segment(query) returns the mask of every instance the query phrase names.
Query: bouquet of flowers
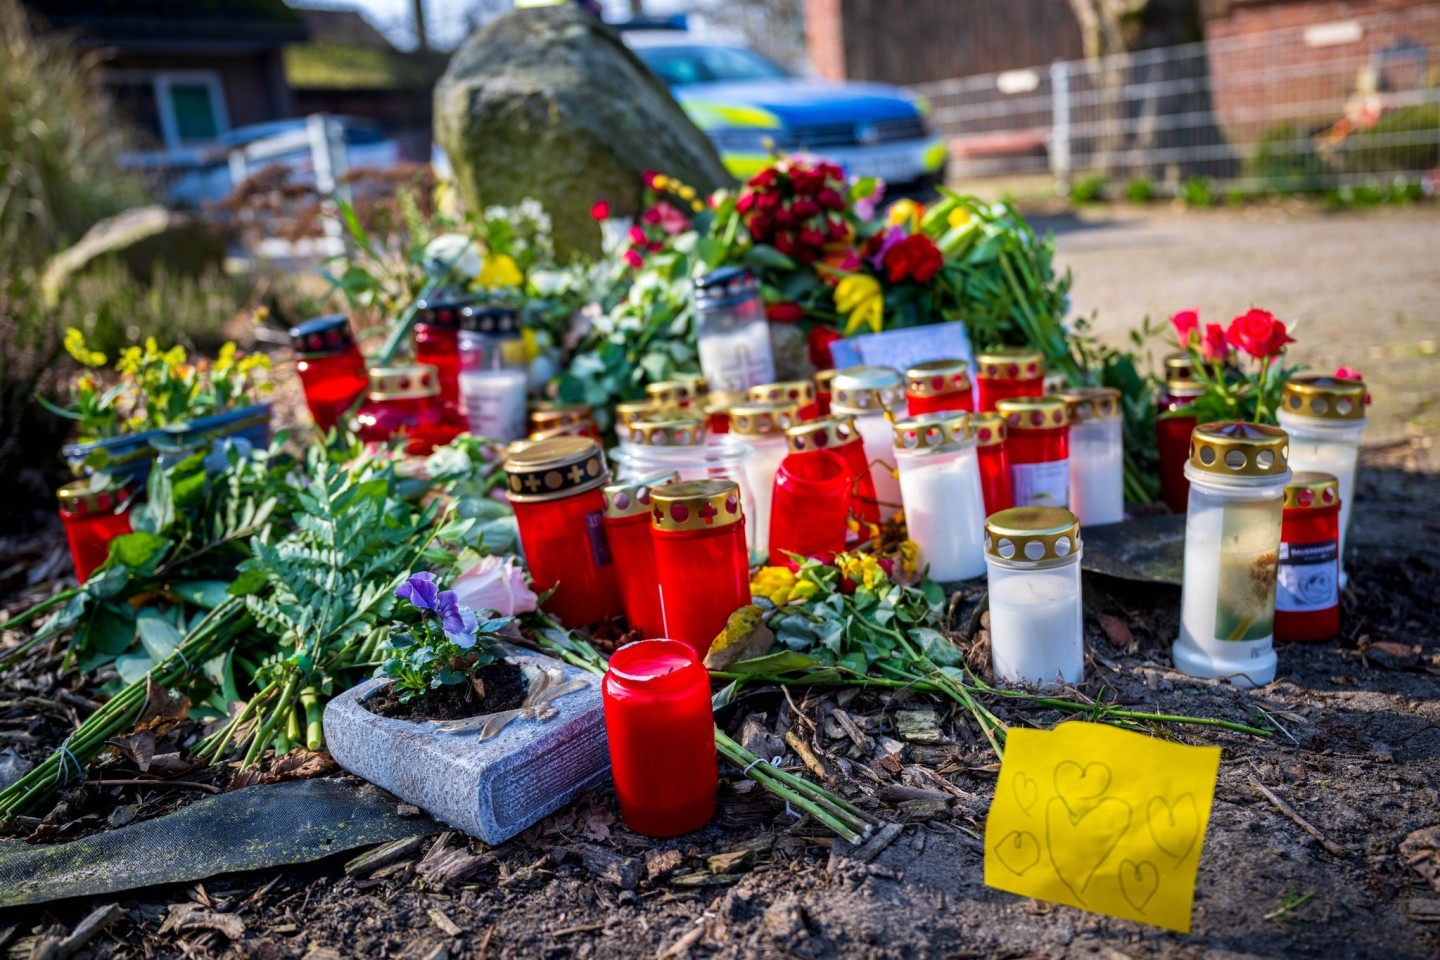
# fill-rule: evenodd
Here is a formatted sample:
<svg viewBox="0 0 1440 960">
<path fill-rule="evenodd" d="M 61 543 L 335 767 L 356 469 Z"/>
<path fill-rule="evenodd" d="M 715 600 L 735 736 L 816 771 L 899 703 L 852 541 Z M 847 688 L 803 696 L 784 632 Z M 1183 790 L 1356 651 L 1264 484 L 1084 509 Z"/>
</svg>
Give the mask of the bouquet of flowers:
<svg viewBox="0 0 1440 960">
<path fill-rule="evenodd" d="M 1194 364 L 1194 379 L 1205 386 L 1205 393 L 1171 415 L 1196 417 L 1201 422 L 1242 420 L 1275 425 L 1284 381 L 1300 368 L 1284 366 L 1286 346 L 1294 341 L 1285 324 L 1268 311 L 1253 308 L 1231 320 L 1227 327 L 1213 322 L 1201 326 L 1198 310 L 1179 311 L 1170 319 L 1180 346 L 1191 354 Z"/>
</svg>

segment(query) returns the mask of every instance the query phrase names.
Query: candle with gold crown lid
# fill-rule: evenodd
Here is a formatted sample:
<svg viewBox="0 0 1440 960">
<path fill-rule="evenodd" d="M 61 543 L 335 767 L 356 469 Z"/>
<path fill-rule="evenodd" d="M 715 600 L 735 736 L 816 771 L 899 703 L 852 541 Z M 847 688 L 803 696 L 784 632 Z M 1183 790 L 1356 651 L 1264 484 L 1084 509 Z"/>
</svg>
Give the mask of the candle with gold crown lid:
<svg viewBox="0 0 1440 960">
<path fill-rule="evenodd" d="M 1078 519 L 1068 510 L 1050 507 L 1017 507 L 989 516 L 985 526 L 985 560 L 988 570 L 989 624 L 992 664 L 997 680 L 1045 686 L 1080 683 L 1083 678 L 1084 650 L 1080 559 L 1082 548 Z"/>
<path fill-rule="evenodd" d="M 890 520 L 902 508 L 901 493 L 894 465 L 891 428 L 895 412 L 904 408 L 904 382 L 900 373 L 892 368 L 875 366 L 857 366 L 841 370 L 832 381 L 831 413 L 852 416 L 863 440 L 882 520 Z"/>
<path fill-rule="evenodd" d="M 788 402 L 755 402 L 734 406 L 730 411 L 730 434 L 747 442 L 755 452 L 745 460 L 745 467 L 748 491 L 753 492 L 753 498 L 746 501 L 748 520 L 753 525 L 755 545 L 762 551 L 768 547 L 768 532 L 770 528 L 771 504 L 776 474 L 788 451 L 785 431 L 800 422 L 798 407 Z"/>
<path fill-rule="evenodd" d="M 405 451 L 411 455 L 428 455 L 437 446 L 447 444 L 467 428 L 456 407 L 444 401 L 436 368 L 427 364 L 371 368 L 368 398 L 356 414 L 356 434 L 363 441 L 369 443 L 386 443 L 395 437 L 405 437 Z"/>
<path fill-rule="evenodd" d="M 1116 523 L 1124 519 L 1124 475 L 1123 422 L 1120 390 L 1108 386 L 1065 390 L 1061 393 L 1070 422 L 1068 438 L 1070 471 L 1069 509 L 1077 516 L 1084 527 Z"/>
<path fill-rule="evenodd" d="M 894 448 L 909 537 L 918 547 L 921 567 L 928 567 L 929 578 L 944 583 L 974 578 L 985 574 L 983 543 L 984 506 L 974 436 L 967 411 L 942 411 L 899 420 L 893 426 Z"/>
<path fill-rule="evenodd" d="M 791 427 L 786 433 L 791 456 L 805 456 L 821 452 L 831 452 L 839 456 L 847 465 L 849 472 L 847 487 L 849 499 L 849 513 L 859 525 L 878 525 L 880 521 L 879 507 L 864 443 L 853 417 L 846 415 L 832 415 Z"/>
<path fill-rule="evenodd" d="M 749 570 L 745 517 L 737 483 L 723 480 L 701 480 L 676 483 L 652 488 L 652 532 L 661 606 L 667 637 L 690 645 L 702 660 L 715 639 L 725 627 L 731 614 L 750 603 Z"/>
<path fill-rule="evenodd" d="M 1039 397 L 1043 395 L 1045 371 L 1043 354 L 1038 350 L 1022 347 L 1002 347 L 980 352 L 976 358 L 977 405 L 980 411 L 995 411 L 999 400 L 1026 397 Z"/>
<path fill-rule="evenodd" d="M 510 442 L 526 436 L 528 375 L 519 312 L 515 307 L 495 304 L 476 304 L 463 307 L 460 313 L 458 342 L 460 361 L 459 384 L 460 408 L 473 435 Z"/>
<path fill-rule="evenodd" d="M 102 474 L 65 485 L 57 491 L 60 517 L 64 527 L 77 581 L 83 585 L 94 571 L 108 560 L 110 543 L 117 537 L 132 532 L 129 515 L 133 497 L 127 480 L 118 480 Z"/>
<path fill-rule="evenodd" d="M 966 361 L 958 359 L 937 359 L 914 365 L 905 371 L 907 411 L 910 416 L 950 410 L 971 411 L 975 409 L 973 390 Z"/>
<path fill-rule="evenodd" d="M 1007 446 L 1008 428 L 1004 417 L 995 412 L 976 412 L 971 415 L 971 424 L 976 438 L 977 454 L 986 516 L 1014 506 L 1012 481 Z"/>
<path fill-rule="evenodd" d="M 1006 447 L 1011 470 L 1012 493 L 1015 506 L 1047 506 L 1068 508 L 1070 492 L 1069 414 L 1065 401 L 1057 395 L 1003 399 L 997 402 L 997 412 L 1005 418 L 1008 432 Z"/>
<path fill-rule="evenodd" d="M 830 405 L 833 394 L 833 380 L 839 371 L 833 368 L 817 370 L 812 379 L 815 385 L 816 393 L 817 416 L 822 417 L 831 415 Z"/>
<path fill-rule="evenodd" d="M 752 402 L 789 404 L 796 406 L 799 419 L 803 421 L 812 420 L 820 415 L 817 403 L 815 384 L 809 380 L 796 380 L 757 385 L 748 391 L 748 400 Z"/>
<path fill-rule="evenodd" d="M 1337 478 L 1330 474 L 1310 471 L 1296 471 L 1286 488 L 1282 522 L 1276 593 L 1275 636 L 1277 640 L 1313 642 L 1333 639 L 1340 631 L 1340 607 L 1338 571 L 1339 513 L 1341 505 Z"/>
<path fill-rule="evenodd" d="M 1171 651 L 1174 663 L 1181 671 L 1201 678 L 1225 678 L 1239 686 L 1261 686 L 1274 679 L 1277 664 L 1273 642 L 1278 554 L 1280 545 L 1284 491 L 1292 476 L 1287 463 L 1288 436 L 1280 428 L 1241 422 L 1218 422 L 1198 425 L 1192 433 L 1191 456 L 1186 468 L 1190 489 L 1186 521 L 1180 631 Z"/>
<path fill-rule="evenodd" d="M 665 636 L 660 606 L 651 526 L 652 492 L 654 488 L 679 481 L 679 474 L 671 471 L 645 478 L 609 484 L 603 488 L 605 530 L 614 561 L 627 620 L 631 628 L 647 638 L 656 638 Z"/>
</svg>

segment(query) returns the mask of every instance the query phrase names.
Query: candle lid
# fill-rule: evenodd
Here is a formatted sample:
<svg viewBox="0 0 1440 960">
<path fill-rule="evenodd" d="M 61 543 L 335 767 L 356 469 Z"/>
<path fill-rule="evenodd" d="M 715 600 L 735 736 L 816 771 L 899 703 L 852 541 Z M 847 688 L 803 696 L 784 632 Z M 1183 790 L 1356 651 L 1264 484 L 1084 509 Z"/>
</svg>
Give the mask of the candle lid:
<svg viewBox="0 0 1440 960">
<path fill-rule="evenodd" d="M 1172 381 L 1191 381 L 1194 377 L 1194 360 L 1191 354 L 1187 352 L 1176 352 L 1166 356 L 1163 361 L 1164 371 L 1164 378 L 1167 382 Z"/>
<path fill-rule="evenodd" d="M 299 358 L 317 358 L 339 354 L 355 347 L 356 342 L 347 317 L 343 314 L 333 314 L 311 318 L 289 329 L 293 353 Z"/>
<path fill-rule="evenodd" d="M 705 394 L 702 405 L 705 412 L 710 415 L 727 414 L 731 408 L 749 403 L 749 399 L 745 391 L 718 391 Z"/>
<path fill-rule="evenodd" d="M 459 312 L 459 328 L 464 331 L 499 337 L 515 337 L 520 335 L 522 326 L 519 309 L 513 306 L 500 304 L 471 304 L 461 308 Z"/>
<path fill-rule="evenodd" d="M 962 411 L 944 411 L 922 414 L 898 421 L 893 426 L 894 447 L 898 450 L 932 451 L 955 448 L 972 440 L 974 436 L 969 413 Z"/>
<path fill-rule="evenodd" d="M 978 412 L 971 414 L 971 426 L 976 439 L 977 446 L 983 447 L 1000 445 L 1005 442 L 1008 432 L 1008 427 L 1004 417 L 997 412 Z"/>
<path fill-rule="evenodd" d="M 1211 422 L 1194 427 L 1191 438 L 1189 464 L 1204 473 L 1226 477 L 1264 477 L 1285 475 L 1288 470 L 1288 434 L 1278 427 L 1242 422 Z"/>
<path fill-rule="evenodd" d="M 938 359 L 915 365 L 905 371 L 907 395 L 918 397 L 928 397 L 970 392 L 971 386 L 966 361 L 957 359 Z"/>
<path fill-rule="evenodd" d="M 97 473 L 84 480 L 73 482 L 60 487 L 56 494 L 60 511 L 73 514 L 93 514 L 116 510 L 126 499 L 130 483 L 128 479 L 116 478 L 103 473 Z"/>
<path fill-rule="evenodd" d="M 1362 380 L 1344 379 L 1326 375 L 1303 374 L 1290 377 L 1283 386 L 1282 412 L 1297 417 L 1328 420 L 1365 420 L 1366 387 Z"/>
<path fill-rule="evenodd" d="M 1184 380 L 1167 380 L 1165 386 L 1165 392 L 1178 398 L 1192 398 L 1203 396 L 1207 389 L 1204 383 L 1194 380 L 1188 379 Z"/>
<path fill-rule="evenodd" d="M 649 446 L 697 446 L 703 444 L 705 439 L 705 425 L 703 419 L 688 417 L 676 417 L 671 419 L 657 419 L 634 421 L 629 424 L 628 441 L 633 444 Z"/>
<path fill-rule="evenodd" d="M 576 494 L 602 486 L 608 478 L 603 452 L 598 443 L 587 437 L 564 436 L 536 442 L 511 452 L 503 464 L 507 475 L 509 499 L 518 502 L 537 502 Z"/>
<path fill-rule="evenodd" d="M 758 294 L 759 284 L 755 276 L 744 267 L 732 266 L 719 268 L 694 279 L 695 299 L 698 305 L 709 307 L 730 305 Z"/>
<path fill-rule="evenodd" d="M 645 389 L 652 402 L 665 406 L 673 406 L 692 401 L 703 394 L 705 386 L 703 379 L 696 379 L 687 381 L 676 379 L 665 381 L 660 381 L 648 384 Z"/>
<path fill-rule="evenodd" d="M 425 364 L 413 364 L 384 367 L 374 367 L 369 370 L 370 381 L 369 400 L 382 401 L 408 399 L 421 399 L 440 395 L 440 388 L 437 367 Z"/>
<path fill-rule="evenodd" d="M 996 402 L 997 412 L 1005 418 L 1010 430 L 1028 430 L 1051 429 L 1067 426 L 1070 422 L 1066 400 L 1053 394 L 1037 397 L 1023 397 L 1002 399 Z"/>
<path fill-rule="evenodd" d="M 1066 405 L 1068 417 L 1072 423 L 1076 423 L 1118 417 L 1121 413 L 1121 393 L 1118 389 L 1109 387 L 1090 387 L 1065 390 L 1060 395 Z"/>
<path fill-rule="evenodd" d="M 1081 546 L 1079 521 L 1075 514 L 1063 508 L 1028 506 L 1002 510 L 988 517 L 985 524 L 985 553 L 1007 561 L 1036 563 L 1061 559 L 1073 554 Z"/>
<path fill-rule="evenodd" d="M 741 521 L 743 517 L 738 484 L 734 481 L 711 479 L 676 483 L 650 489 L 653 503 L 652 524 L 654 529 L 665 531 L 689 531 L 710 529 L 727 526 Z"/>
<path fill-rule="evenodd" d="M 980 352 L 977 356 L 977 375 L 984 379 L 1032 379 L 1043 376 L 1044 368 L 1043 355 L 1040 351 L 1026 347 L 1002 347 Z"/>
<path fill-rule="evenodd" d="M 530 431 L 527 438 L 532 441 L 540 441 L 565 436 L 587 436 L 594 426 L 591 421 L 580 421 L 582 422 L 566 423 Z"/>
<path fill-rule="evenodd" d="M 831 383 L 831 410 L 853 414 L 866 414 L 872 412 L 884 412 L 899 405 L 904 399 L 902 375 L 895 369 L 880 366 L 855 366 L 838 371 Z"/>
<path fill-rule="evenodd" d="M 660 413 L 662 409 L 660 405 L 650 400 L 636 400 L 617 403 L 615 407 L 615 417 L 618 425 L 624 425 L 639 420 L 649 419 L 654 415 Z"/>
<path fill-rule="evenodd" d="M 836 449 L 847 443 L 863 442 L 851 415 L 841 414 L 797 424 L 785 431 L 790 452 L 799 453 L 825 449 Z"/>
<path fill-rule="evenodd" d="M 420 300 L 416 305 L 415 323 L 444 329 L 455 330 L 459 329 L 462 312 L 472 302 L 464 299 L 459 300 L 437 301 Z"/>
<path fill-rule="evenodd" d="M 1294 474 L 1290 483 L 1284 489 L 1284 509 L 1320 509 L 1338 505 L 1340 501 L 1338 479 L 1332 474 L 1315 471 L 1302 471 Z"/>
<path fill-rule="evenodd" d="M 565 404 L 541 401 L 531 405 L 528 415 L 531 432 L 539 432 L 562 426 L 588 425 L 593 423 L 593 409 L 587 404 Z"/>
<path fill-rule="evenodd" d="M 815 384 L 808 380 L 796 380 L 764 384 L 751 387 L 748 392 L 748 399 L 752 401 L 774 403 L 787 403 L 799 406 L 806 406 L 815 403 Z"/>
<path fill-rule="evenodd" d="M 813 380 L 818 391 L 827 392 L 831 391 L 833 379 L 838 375 L 840 371 L 834 368 L 818 370 L 814 375 Z"/>
<path fill-rule="evenodd" d="M 652 488 L 679 482 L 679 472 L 671 471 L 636 480 L 631 480 L 607 485 L 603 488 L 604 504 L 604 517 L 618 519 L 647 514 L 652 510 Z"/>
<path fill-rule="evenodd" d="M 751 436 L 780 435 L 800 422 L 797 405 L 790 402 L 759 402 L 736 405 L 729 410 L 731 432 L 740 435 Z"/>
</svg>

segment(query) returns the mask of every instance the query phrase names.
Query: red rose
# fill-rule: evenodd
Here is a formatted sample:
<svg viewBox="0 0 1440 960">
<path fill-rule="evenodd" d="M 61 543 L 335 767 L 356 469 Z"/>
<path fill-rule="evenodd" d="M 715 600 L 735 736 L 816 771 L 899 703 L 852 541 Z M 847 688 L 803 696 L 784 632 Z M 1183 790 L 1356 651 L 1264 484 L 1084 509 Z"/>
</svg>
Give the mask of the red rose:
<svg viewBox="0 0 1440 960">
<path fill-rule="evenodd" d="M 1178 312 L 1171 317 L 1171 322 L 1175 330 L 1177 340 L 1181 346 L 1188 346 L 1193 336 L 1199 332 L 1199 324 L 1198 311 L 1191 309 Z"/>
<path fill-rule="evenodd" d="M 778 303 L 768 304 L 765 309 L 767 319 L 774 323 L 795 323 L 804 317 L 804 310 L 796 303 L 792 301 L 785 301 Z"/>
<path fill-rule="evenodd" d="M 844 179 L 844 171 L 837 165 L 829 163 L 821 163 L 817 169 L 826 179 L 843 183 Z"/>
<path fill-rule="evenodd" d="M 641 245 L 646 243 L 647 237 L 643 229 L 637 225 L 630 227 L 628 234 L 628 239 L 632 244 Z"/>
<path fill-rule="evenodd" d="M 1361 372 L 1353 368 L 1342 366 L 1337 368 L 1334 374 L 1335 378 L 1363 381 L 1363 376 Z"/>
<path fill-rule="evenodd" d="M 643 266 L 643 257 L 635 248 L 629 248 L 624 253 L 624 258 L 631 267 L 638 269 Z"/>
<path fill-rule="evenodd" d="M 845 239 L 848 233 L 848 228 L 843 220 L 835 219 L 827 221 L 827 239 L 831 241 L 839 241 Z"/>
<path fill-rule="evenodd" d="M 610 214 L 610 207 L 607 201 L 603 200 L 599 200 L 591 207 L 590 214 L 596 221 L 601 221 L 609 218 Z"/>
<path fill-rule="evenodd" d="M 796 194 L 801 195 L 813 196 L 823 187 L 825 178 L 820 171 L 812 169 L 797 169 L 792 172 L 792 183 Z"/>
<path fill-rule="evenodd" d="M 839 191 L 833 188 L 826 187 L 817 194 L 816 199 L 821 206 L 832 211 L 843 211 L 846 206 L 846 201 Z"/>
<path fill-rule="evenodd" d="M 747 186 L 759 188 L 767 188 L 773 186 L 777 177 L 777 171 L 772 167 L 762 170 L 747 181 Z"/>
<path fill-rule="evenodd" d="M 928 283 L 943 264 L 943 256 L 933 242 L 928 237 L 921 234 L 913 234 L 897 242 L 886 251 L 883 261 L 890 283 L 898 283 L 910 278 L 919 283 Z"/>
<path fill-rule="evenodd" d="M 767 214 L 773 214 L 780 206 L 781 202 L 781 198 L 779 194 L 774 192 L 766 192 L 758 194 L 756 202 L 756 208 L 759 212 Z"/>
<path fill-rule="evenodd" d="M 843 338 L 834 327 L 823 325 L 817 325 L 810 330 L 807 339 L 809 357 L 813 365 L 818 369 L 828 369 L 833 367 L 834 363 L 830 349 L 831 343 Z"/>
<path fill-rule="evenodd" d="M 818 248 L 826 242 L 826 235 L 823 231 L 809 227 L 800 229 L 799 236 L 800 243 L 811 247 Z"/>
<path fill-rule="evenodd" d="M 757 194 L 749 189 L 740 194 L 736 204 L 736 210 L 742 214 L 748 213 L 756 205 L 757 199 Z"/>
<path fill-rule="evenodd" d="M 1225 333 L 1225 338 L 1228 343 L 1258 359 L 1262 359 L 1279 355 L 1286 344 L 1294 342 L 1288 335 L 1284 323 L 1278 320 L 1269 312 L 1257 309 L 1252 309 L 1245 314 L 1234 319 Z"/>
<path fill-rule="evenodd" d="M 793 233 L 787 232 L 778 232 L 774 237 L 773 244 L 778 251 L 787 256 L 792 255 L 795 251 L 795 239 Z"/>
<path fill-rule="evenodd" d="M 792 204 L 792 211 L 795 217 L 801 220 L 805 220 L 815 216 L 820 212 L 820 205 L 813 199 L 807 197 L 798 199 Z"/>
<path fill-rule="evenodd" d="M 783 229 L 791 227 L 795 222 L 795 217 L 790 207 L 780 207 L 773 215 L 775 223 L 777 227 Z"/>
<path fill-rule="evenodd" d="M 756 214 L 747 222 L 747 226 L 753 238 L 759 242 L 765 242 L 770 238 L 773 225 L 771 218 L 762 214 Z"/>
<path fill-rule="evenodd" d="M 1201 343 L 1202 352 L 1206 359 L 1217 362 L 1222 362 L 1226 360 L 1230 352 L 1230 348 L 1226 340 L 1225 329 L 1218 324 L 1212 323 L 1206 325 Z"/>
<path fill-rule="evenodd" d="M 650 189 L 654 189 L 655 185 L 655 179 L 658 175 L 658 172 L 654 170 L 645 170 L 642 174 L 643 181 L 645 186 Z"/>
</svg>

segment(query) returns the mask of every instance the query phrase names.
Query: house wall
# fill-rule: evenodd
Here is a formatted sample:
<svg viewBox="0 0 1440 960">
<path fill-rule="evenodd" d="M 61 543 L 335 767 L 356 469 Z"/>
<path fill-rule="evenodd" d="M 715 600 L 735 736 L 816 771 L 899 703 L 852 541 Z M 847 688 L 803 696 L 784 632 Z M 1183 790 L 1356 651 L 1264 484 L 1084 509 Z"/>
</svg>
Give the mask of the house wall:
<svg viewBox="0 0 1440 960">
<path fill-rule="evenodd" d="M 295 105 L 284 75 L 283 60 L 278 50 L 240 54 L 120 53 L 106 61 L 107 70 L 155 72 L 171 70 L 209 71 L 220 76 L 230 128 L 295 116 Z"/>
</svg>

